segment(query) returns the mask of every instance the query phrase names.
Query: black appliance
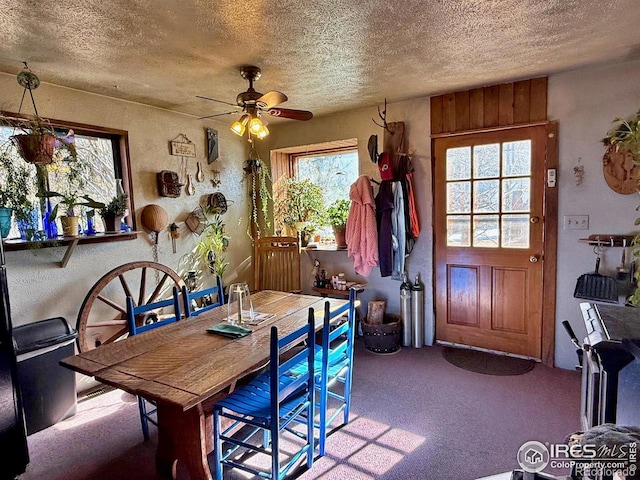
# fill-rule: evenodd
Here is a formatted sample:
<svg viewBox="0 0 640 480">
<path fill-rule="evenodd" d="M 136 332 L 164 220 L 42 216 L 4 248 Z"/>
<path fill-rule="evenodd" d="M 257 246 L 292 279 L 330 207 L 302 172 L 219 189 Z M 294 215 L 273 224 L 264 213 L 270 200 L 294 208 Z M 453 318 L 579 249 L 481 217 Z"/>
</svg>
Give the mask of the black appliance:
<svg viewBox="0 0 640 480">
<path fill-rule="evenodd" d="M 1 300 L 0 313 L 0 450 L 3 460 L 0 469 L 0 479 L 12 479 L 24 472 L 29 461 L 27 441 L 21 395 L 17 380 L 17 364 L 12 335 L 12 325 L 3 246 L 0 240 L 0 296 Z"/>
<path fill-rule="evenodd" d="M 626 339 L 622 342 L 625 347 L 635 358 L 619 372 L 617 411 L 616 416 L 618 424 L 622 425 L 640 427 L 640 339 Z"/>
<path fill-rule="evenodd" d="M 582 391 L 581 414 L 582 426 L 585 430 L 604 423 L 617 423 L 619 373 L 622 369 L 634 360 L 634 355 L 622 345 L 624 339 L 640 338 L 640 309 L 634 307 L 584 303 L 580 305 L 587 335 L 584 340 L 582 366 Z"/>
</svg>

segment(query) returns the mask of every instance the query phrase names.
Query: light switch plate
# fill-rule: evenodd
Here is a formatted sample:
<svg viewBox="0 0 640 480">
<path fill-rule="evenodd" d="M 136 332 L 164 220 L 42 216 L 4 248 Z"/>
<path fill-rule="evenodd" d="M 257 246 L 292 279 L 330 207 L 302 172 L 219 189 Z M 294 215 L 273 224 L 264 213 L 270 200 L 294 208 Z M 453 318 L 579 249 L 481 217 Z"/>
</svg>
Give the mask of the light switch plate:
<svg viewBox="0 0 640 480">
<path fill-rule="evenodd" d="M 563 225 L 565 230 L 589 230 L 589 215 L 565 215 Z"/>
</svg>

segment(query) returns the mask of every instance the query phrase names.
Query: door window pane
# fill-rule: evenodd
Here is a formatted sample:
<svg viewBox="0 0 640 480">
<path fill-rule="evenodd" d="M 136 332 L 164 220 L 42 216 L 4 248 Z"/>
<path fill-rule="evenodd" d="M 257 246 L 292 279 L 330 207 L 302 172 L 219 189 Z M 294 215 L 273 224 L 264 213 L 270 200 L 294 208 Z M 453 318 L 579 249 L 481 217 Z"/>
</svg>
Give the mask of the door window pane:
<svg viewBox="0 0 640 480">
<path fill-rule="evenodd" d="M 487 181 L 474 181 L 474 207 L 473 209 L 474 213 L 495 213 L 499 211 L 499 186 L 500 184 L 498 180 L 491 180 Z"/>
<path fill-rule="evenodd" d="M 502 180 L 502 210 L 505 212 L 528 212 L 530 209 L 530 178 L 520 178 L 516 179 Z"/>
<path fill-rule="evenodd" d="M 458 180 L 469 179 L 471 176 L 471 147 L 462 147 L 456 148 L 448 149 L 446 155 L 446 180 Z"/>
<path fill-rule="evenodd" d="M 470 246 L 470 223 L 471 217 L 468 215 L 447 215 L 447 246 L 457 246 L 466 247 Z"/>
<path fill-rule="evenodd" d="M 447 213 L 471 213 L 471 182 L 452 182 L 447 184 Z"/>
<path fill-rule="evenodd" d="M 523 176 L 531 174 L 531 140 L 522 140 L 524 141 L 507 142 L 503 143 L 503 176 Z"/>
<path fill-rule="evenodd" d="M 502 247 L 507 248 L 529 248 L 529 228 L 530 224 L 529 215 L 502 215 Z"/>
<path fill-rule="evenodd" d="M 474 178 L 481 178 L 500 177 L 500 145 L 498 144 L 476 145 L 473 150 L 473 164 Z"/>
<path fill-rule="evenodd" d="M 473 247 L 486 247 L 497 248 L 499 245 L 499 215 L 475 215 L 473 222 Z"/>
</svg>

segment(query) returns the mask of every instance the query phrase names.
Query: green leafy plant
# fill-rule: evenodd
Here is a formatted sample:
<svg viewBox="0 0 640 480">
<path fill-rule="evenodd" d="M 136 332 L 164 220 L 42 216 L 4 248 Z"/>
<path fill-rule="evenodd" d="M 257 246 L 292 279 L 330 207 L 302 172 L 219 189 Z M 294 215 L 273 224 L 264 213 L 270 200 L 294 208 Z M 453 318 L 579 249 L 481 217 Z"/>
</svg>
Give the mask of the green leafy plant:
<svg viewBox="0 0 640 480">
<path fill-rule="evenodd" d="M 198 243 L 196 247 L 196 253 L 199 257 L 201 262 L 206 265 L 210 272 L 222 278 L 228 264 L 224 253 L 229 245 L 229 238 L 226 234 L 225 230 L 225 226 L 220 215 L 216 214 L 207 219 L 206 226 L 201 235 Z"/>
<path fill-rule="evenodd" d="M 262 236 L 262 229 L 260 219 L 260 215 L 266 229 L 270 229 L 269 214 L 269 201 L 273 201 L 273 199 L 270 187 L 272 180 L 268 166 L 259 158 L 251 158 L 245 162 L 244 170 L 249 178 L 249 195 L 251 199 L 249 206 L 249 221 L 247 229 L 247 235 L 253 239 L 254 232 L 258 239 Z M 254 157 L 258 157 L 255 153 Z"/>
<path fill-rule="evenodd" d="M 338 228 L 342 228 L 346 226 L 347 221 L 351 202 L 348 200 L 342 199 L 338 199 L 331 204 L 327 209 L 326 214 L 327 219 L 330 225 Z"/>
<path fill-rule="evenodd" d="M 636 161 L 640 161 L 637 156 L 640 154 L 640 110 L 637 111 L 635 118 L 628 120 L 618 117 L 613 120 L 614 124 L 620 122 L 617 126 L 609 131 L 605 140 L 605 144 L 607 141 L 611 144 L 630 149 L 636 156 Z"/>
<path fill-rule="evenodd" d="M 107 217 L 111 216 L 116 217 L 122 216 L 127 208 L 127 204 L 128 196 L 126 193 L 122 193 L 115 196 L 106 204 L 100 209 L 100 213 L 102 217 Z"/>
<path fill-rule="evenodd" d="M 280 222 L 290 227 L 295 227 L 295 224 L 301 222 L 310 222 L 317 225 L 323 223 L 325 213 L 323 197 L 323 193 L 319 186 L 307 180 L 298 180 L 294 178 L 290 178 L 283 182 L 283 191 L 282 200 L 278 201 L 275 206 L 276 210 L 276 216 Z"/>
<path fill-rule="evenodd" d="M 15 211 L 17 217 L 25 212 L 29 211 L 34 207 L 29 200 L 34 183 L 33 174 L 33 167 L 29 168 L 27 165 L 14 162 L 13 158 L 6 149 L 0 149 L 0 206 L 11 208 Z"/>
<path fill-rule="evenodd" d="M 101 209 L 105 207 L 104 203 L 96 201 L 85 195 L 81 195 L 77 192 L 65 193 L 61 193 L 53 191 L 45 191 L 47 192 L 37 194 L 40 197 L 53 198 L 60 197 L 59 201 L 53 208 L 51 212 L 50 219 L 52 221 L 56 219 L 61 205 L 66 216 L 71 217 L 76 216 L 75 207 L 80 206 L 85 206 L 96 209 Z"/>
<path fill-rule="evenodd" d="M 618 124 L 615 128 L 611 129 L 604 140 L 604 144 L 610 144 L 619 147 L 625 148 L 632 152 L 637 166 L 640 161 L 640 111 L 639 109 L 634 118 L 627 120 L 620 117 L 615 118 L 613 122 Z M 636 270 L 634 279 L 636 286 L 635 290 L 628 299 L 628 302 L 636 306 L 640 305 L 640 270 Z M 632 254 L 636 260 L 640 255 L 640 233 L 636 233 L 633 244 Z M 636 218 L 634 223 L 636 227 L 640 225 L 640 218 Z M 640 179 L 636 178 L 636 189 L 638 189 Z M 635 209 L 640 211 L 640 206 Z"/>
</svg>

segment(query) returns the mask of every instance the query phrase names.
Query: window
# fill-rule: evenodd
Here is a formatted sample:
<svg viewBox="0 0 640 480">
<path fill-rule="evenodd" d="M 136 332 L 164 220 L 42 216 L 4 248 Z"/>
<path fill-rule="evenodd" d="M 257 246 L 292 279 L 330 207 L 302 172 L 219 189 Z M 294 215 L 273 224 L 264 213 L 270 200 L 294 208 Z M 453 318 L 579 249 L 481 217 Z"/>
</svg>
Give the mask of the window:
<svg viewBox="0 0 640 480">
<path fill-rule="evenodd" d="M 448 149 L 446 153 L 446 187 L 447 245 L 460 247 L 513 248 L 529 248 L 529 233 L 531 185 L 531 140 L 460 147 Z"/>
<path fill-rule="evenodd" d="M 28 163 L 21 157 L 11 137 L 23 132 L 11 126 L 0 126 L 0 155 L 3 163 L 10 162 L 14 171 L 22 171 L 26 182 L 25 196 L 15 202 L 11 228 L 8 238 L 20 238 L 22 232 L 23 240 L 33 240 L 44 239 L 43 217 L 46 213 L 47 199 L 38 196 L 38 192 L 55 192 L 66 195 L 86 196 L 97 202 L 107 203 L 116 195 L 118 183 L 129 196 L 129 210 L 133 212 L 133 203 L 127 156 L 128 148 L 128 136 L 126 131 L 116 130 L 55 120 L 48 120 L 58 136 L 72 135 L 77 156 L 76 160 L 63 149 L 56 149 L 53 162 L 45 165 Z M 24 232 L 19 231 L 18 220 L 28 223 L 38 232 L 33 238 L 24 238 Z M 81 218 L 80 227 L 83 232 L 87 227 L 86 212 L 91 208 L 84 206 L 75 206 L 75 214 Z M 7 168 L 0 168 L 0 184 L 4 189 L 15 177 L 7 178 Z M 105 231 L 100 215 L 96 212 L 94 219 L 95 228 L 98 232 Z M 134 220 L 131 215 L 123 220 L 126 224 L 125 229 L 135 229 Z M 53 207 L 60 201 L 59 197 L 51 196 L 50 201 Z M 65 214 L 62 204 L 57 217 Z M 58 224 L 58 232 L 63 232 Z"/>
<path fill-rule="evenodd" d="M 348 200 L 350 187 L 356 180 L 359 174 L 358 162 L 357 139 L 348 139 L 339 141 L 275 150 L 271 152 L 271 163 L 273 182 L 274 203 L 282 202 L 283 183 L 291 177 L 301 181 L 307 180 L 319 187 L 322 192 L 322 202 L 327 209 L 335 200 L 343 199 Z M 314 225 L 316 233 L 329 242 L 333 239 L 333 231 L 329 225 Z M 281 219 L 275 218 L 276 232 L 281 232 L 285 230 Z"/>
</svg>

